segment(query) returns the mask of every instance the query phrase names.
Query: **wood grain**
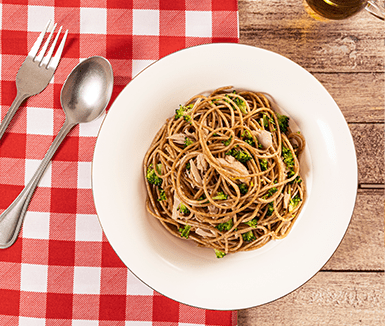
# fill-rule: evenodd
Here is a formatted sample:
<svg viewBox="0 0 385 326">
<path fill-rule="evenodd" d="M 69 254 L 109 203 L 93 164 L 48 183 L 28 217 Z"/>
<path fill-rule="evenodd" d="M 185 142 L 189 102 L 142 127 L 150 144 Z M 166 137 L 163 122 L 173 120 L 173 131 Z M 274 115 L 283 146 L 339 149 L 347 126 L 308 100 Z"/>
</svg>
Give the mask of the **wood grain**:
<svg viewBox="0 0 385 326">
<path fill-rule="evenodd" d="M 303 0 L 275 0 L 265 1 L 239 0 L 240 34 L 240 43 L 249 44 L 277 52 L 291 59 L 311 72 L 370 72 L 368 73 L 379 72 L 383 73 L 385 49 L 384 45 L 385 37 L 385 31 L 383 22 L 363 12 L 349 19 L 340 21 L 320 21 L 313 18 L 307 13 Z"/>
<path fill-rule="evenodd" d="M 384 223 L 384 208 L 383 204 L 385 200 L 384 190 L 376 189 L 368 189 L 364 190 L 360 189 L 357 194 L 356 204 L 350 224 L 343 240 L 333 256 L 321 270 L 328 271 L 361 271 L 385 271 Z"/>
<path fill-rule="evenodd" d="M 350 19 L 339 21 L 327 21 L 313 18 L 304 4 L 304 0 L 239 0 L 240 43 L 252 45 L 278 53 L 294 61 L 310 72 L 328 91 L 335 100 L 348 123 L 356 149 L 358 170 L 358 178 L 360 186 L 351 222 L 344 238 L 335 253 L 319 273 L 299 289 L 276 301 L 259 307 L 238 311 L 238 326 L 254 326 L 277 325 L 281 326 L 320 325 L 367 325 L 380 326 L 385 325 L 385 279 L 384 206 L 385 198 L 384 189 L 377 189 L 384 186 L 385 146 L 384 128 L 385 96 L 385 32 L 384 23 L 363 11 Z M 385 0 L 380 0 L 380 4 L 385 4 Z"/>
<path fill-rule="evenodd" d="M 336 102 L 341 110 L 346 120 L 350 123 L 358 123 L 362 122 L 369 123 L 384 123 L 385 114 L 385 73 L 380 73 L 374 72 L 372 73 L 313 73 L 313 75 L 327 90 Z"/>
<path fill-rule="evenodd" d="M 384 176 L 384 170 L 385 162 L 384 157 L 385 149 L 384 124 L 349 124 L 349 126 L 353 139 L 356 151 L 358 168 L 358 179 L 360 184 L 368 184 L 372 183 L 377 184 L 384 184 L 385 181 Z"/>
<path fill-rule="evenodd" d="M 252 326 L 257 325 L 270 326 L 312 326 L 316 325 L 339 326 L 343 325 L 352 326 L 356 325 L 375 326 L 385 325 L 385 273 L 340 273 L 320 272 L 301 288 L 278 300 L 262 306 L 244 310 L 238 312 L 238 325 L 243 326 Z"/>
</svg>

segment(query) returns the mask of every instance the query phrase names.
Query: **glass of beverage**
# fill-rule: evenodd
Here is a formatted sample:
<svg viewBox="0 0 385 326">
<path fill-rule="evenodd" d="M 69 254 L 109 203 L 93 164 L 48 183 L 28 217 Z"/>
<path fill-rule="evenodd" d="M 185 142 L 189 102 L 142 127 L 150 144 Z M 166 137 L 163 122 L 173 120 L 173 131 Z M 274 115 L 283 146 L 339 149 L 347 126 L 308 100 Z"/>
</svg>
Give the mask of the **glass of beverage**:
<svg viewBox="0 0 385 326">
<path fill-rule="evenodd" d="M 323 17 L 336 20 L 340 19 L 344 19 L 354 15 L 363 9 L 365 9 L 369 12 L 375 16 L 380 19 L 385 20 L 385 11 L 384 7 L 379 4 L 377 0 L 306 0 L 310 8 L 316 13 Z"/>
</svg>

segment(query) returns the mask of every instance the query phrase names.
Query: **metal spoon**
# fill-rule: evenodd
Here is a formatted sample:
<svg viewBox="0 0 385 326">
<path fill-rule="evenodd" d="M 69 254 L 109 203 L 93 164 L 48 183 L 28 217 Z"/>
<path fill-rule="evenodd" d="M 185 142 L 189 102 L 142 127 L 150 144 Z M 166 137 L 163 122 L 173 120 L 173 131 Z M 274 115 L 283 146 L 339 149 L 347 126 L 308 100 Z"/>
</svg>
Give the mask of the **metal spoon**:
<svg viewBox="0 0 385 326">
<path fill-rule="evenodd" d="M 61 104 L 66 116 L 65 122 L 48 150 L 40 165 L 31 179 L 20 194 L 13 202 L 0 216 L 0 248 L 3 249 L 10 247 L 16 240 L 22 225 L 23 220 L 33 194 L 39 182 L 57 149 L 65 137 L 73 127 L 80 123 L 92 121 L 102 114 L 110 100 L 113 86 L 113 72 L 110 63 L 102 57 L 95 56 L 87 59 L 78 64 L 71 72 L 65 82 L 61 91 Z"/>
</svg>

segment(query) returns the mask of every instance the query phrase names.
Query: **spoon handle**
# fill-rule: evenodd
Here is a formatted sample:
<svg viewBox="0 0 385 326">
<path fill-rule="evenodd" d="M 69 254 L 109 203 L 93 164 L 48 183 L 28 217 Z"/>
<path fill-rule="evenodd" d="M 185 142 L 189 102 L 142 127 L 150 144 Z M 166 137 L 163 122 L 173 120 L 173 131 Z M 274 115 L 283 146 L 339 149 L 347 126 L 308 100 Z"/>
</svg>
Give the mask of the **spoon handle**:
<svg viewBox="0 0 385 326">
<path fill-rule="evenodd" d="M 33 176 L 23 190 L 7 209 L 0 215 L 0 249 L 4 249 L 9 247 L 16 241 L 22 225 L 23 220 L 33 194 L 39 182 L 56 151 L 66 136 L 69 132 L 76 124 L 70 123 L 66 120 L 47 152 Z"/>
</svg>

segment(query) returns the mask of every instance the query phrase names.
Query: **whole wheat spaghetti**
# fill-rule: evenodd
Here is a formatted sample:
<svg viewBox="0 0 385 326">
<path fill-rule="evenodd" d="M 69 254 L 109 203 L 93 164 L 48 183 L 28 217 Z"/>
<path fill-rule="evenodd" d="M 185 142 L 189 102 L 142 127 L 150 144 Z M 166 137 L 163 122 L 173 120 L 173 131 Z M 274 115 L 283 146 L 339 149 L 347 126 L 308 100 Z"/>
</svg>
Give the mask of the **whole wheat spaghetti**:
<svg viewBox="0 0 385 326">
<path fill-rule="evenodd" d="M 298 132 L 292 132 L 289 126 L 289 118 L 274 111 L 271 102 L 266 95 L 249 91 L 233 90 L 230 86 L 216 90 L 208 96 L 200 95 L 195 96 L 176 110 L 176 114 L 166 122 L 157 134 L 144 158 L 144 172 L 148 196 L 146 209 L 172 234 L 180 238 L 193 240 L 200 246 L 214 249 L 218 258 L 222 257 L 226 254 L 260 248 L 271 240 L 285 238 L 290 231 L 304 203 L 305 189 L 300 174 L 299 157 L 305 146 L 304 137 Z"/>
</svg>

